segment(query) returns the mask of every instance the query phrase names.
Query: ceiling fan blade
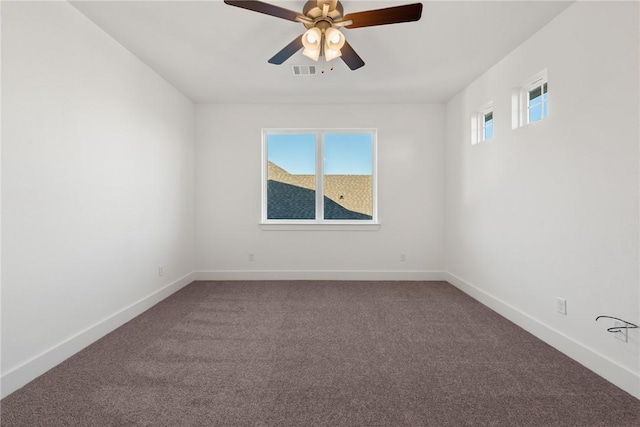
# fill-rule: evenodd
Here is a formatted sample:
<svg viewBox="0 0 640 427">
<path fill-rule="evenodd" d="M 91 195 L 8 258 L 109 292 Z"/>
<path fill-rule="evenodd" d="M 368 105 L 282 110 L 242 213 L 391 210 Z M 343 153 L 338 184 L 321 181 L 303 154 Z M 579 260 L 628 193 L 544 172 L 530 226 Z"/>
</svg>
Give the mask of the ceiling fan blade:
<svg viewBox="0 0 640 427">
<path fill-rule="evenodd" d="M 342 59 L 351 70 L 355 70 L 365 65 L 365 62 L 361 58 L 355 51 L 348 42 L 345 41 L 345 43 L 341 50 L 342 55 L 341 56 Z"/>
<path fill-rule="evenodd" d="M 412 4 L 399 6 L 374 10 L 352 13 L 345 15 L 343 19 L 346 21 L 350 20 L 354 22 L 350 25 L 345 28 L 356 28 L 408 22 L 420 20 L 423 6 L 421 3 Z"/>
<path fill-rule="evenodd" d="M 267 62 L 278 65 L 282 64 L 284 62 L 303 47 L 302 40 L 303 35 L 300 35 L 270 59 Z"/>
<path fill-rule="evenodd" d="M 233 6 L 249 10 L 284 19 L 297 22 L 297 18 L 300 14 L 297 12 L 271 4 L 255 0 L 224 0 L 224 3 Z"/>
</svg>

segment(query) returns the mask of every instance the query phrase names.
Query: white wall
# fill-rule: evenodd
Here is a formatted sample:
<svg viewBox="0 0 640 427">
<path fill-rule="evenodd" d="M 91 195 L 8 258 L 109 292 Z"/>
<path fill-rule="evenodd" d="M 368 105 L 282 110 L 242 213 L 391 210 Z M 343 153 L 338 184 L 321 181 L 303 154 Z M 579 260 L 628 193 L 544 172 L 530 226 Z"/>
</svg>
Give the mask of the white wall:
<svg viewBox="0 0 640 427">
<path fill-rule="evenodd" d="M 2 3 L 2 149 L 2 396 L 6 395 L 190 281 L 194 257 L 194 107 L 192 103 L 66 2 Z M 164 277 L 157 277 L 160 264 L 164 266 Z"/>
<path fill-rule="evenodd" d="M 443 268 L 444 210 L 444 105 L 200 105 L 197 110 L 197 132 L 196 189 L 197 268 L 203 278 L 411 279 L 438 278 Z M 319 127 L 330 128 L 358 127 L 378 129 L 378 190 L 380 229 L 376 231 L 266 231 L 259 228 L 261 199 L 261 129 Z M 248 261 L 248 253 L 255 253 L 255 262 Z M 406 253 L 407 262 L 400 262 L 400 253 Z"/>
<path fill-rule="evenodd" d="M 640 324 L 639 301 L 639 89 L 638 2 L 609 3 L 577 2 L 447 104 L 446 240 L 447 266 L 452 282 L 631 393 L 640 398 L 639 329 L 630 331 L 630 342 L 625 344 L 605 331 L 614 324 L 609 321 L 594 322 L 597 315 L 612 315 Z M 543 68 L 548 68 L 549 118 L 517 130 L 511 130 L 511 90 Z M 495 104 L 495 139 L 472 147 L 470 140 L 470 120 L 474 110 L 492 99 Z M 567 298 L 568 316 L 556 314 L 556 297 Z"/>
</svg>

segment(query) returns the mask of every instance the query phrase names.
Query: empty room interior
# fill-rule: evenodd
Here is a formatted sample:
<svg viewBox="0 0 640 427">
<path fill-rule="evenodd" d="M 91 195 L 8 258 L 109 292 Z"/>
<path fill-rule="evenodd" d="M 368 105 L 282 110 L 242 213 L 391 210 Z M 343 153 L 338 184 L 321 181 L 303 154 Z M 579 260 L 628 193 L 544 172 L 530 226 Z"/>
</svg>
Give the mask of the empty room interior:
<svg viewBox="0 0 640 427">
<path fill-rule="evenodd" d="M 640 417 L 640 13 L 638 1 L 267 1 L 1 1 L 2 160 L 1 165 L 1 425 L 511 425 L 635 426 Z"/>
</svg>

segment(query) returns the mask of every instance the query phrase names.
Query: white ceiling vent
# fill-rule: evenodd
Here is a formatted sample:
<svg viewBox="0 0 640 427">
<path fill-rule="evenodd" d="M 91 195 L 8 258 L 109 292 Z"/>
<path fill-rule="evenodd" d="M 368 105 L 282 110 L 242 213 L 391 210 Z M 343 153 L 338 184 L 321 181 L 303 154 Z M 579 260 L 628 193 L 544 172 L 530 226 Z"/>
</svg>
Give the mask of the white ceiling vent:
<svg viewBox="0 0 640 427">
<path fill-rule="evenodd" d="M 316 66 L 314 65 L 292 65 L 292 70 L 294 75 L 299 76 L 312 75 L 316 74 Z"/>
</svg>

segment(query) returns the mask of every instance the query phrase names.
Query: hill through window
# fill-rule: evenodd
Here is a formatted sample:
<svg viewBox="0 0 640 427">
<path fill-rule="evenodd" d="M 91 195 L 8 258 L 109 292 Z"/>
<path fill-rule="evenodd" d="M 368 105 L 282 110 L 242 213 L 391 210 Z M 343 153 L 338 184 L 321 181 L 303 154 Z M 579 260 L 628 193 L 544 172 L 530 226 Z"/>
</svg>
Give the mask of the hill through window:
<svg viewBox="0 0 640 427">
<path fill-rule="evenodd" d="M 342 224 L 376 223 L 375 175 L 376 131 L 371 129 L 359 130 L 263 130 L 263 190 L 262 223 Z"/>
</svg>

